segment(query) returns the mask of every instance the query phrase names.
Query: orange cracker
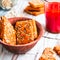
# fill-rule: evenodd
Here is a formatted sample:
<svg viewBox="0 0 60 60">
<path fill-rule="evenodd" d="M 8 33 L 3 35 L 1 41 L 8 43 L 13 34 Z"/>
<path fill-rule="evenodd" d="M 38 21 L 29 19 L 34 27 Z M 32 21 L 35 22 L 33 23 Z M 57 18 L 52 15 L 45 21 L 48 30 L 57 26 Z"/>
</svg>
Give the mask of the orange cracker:
<svg viewBox="0 0 60 60">
<path fill-rule="evenodd" d="M 37 38 L 38 32 L 37 34 L 37 29 L 35 20 L 32 20 L 33 30 L 34 39 Z"/>
<path fill-rule="evenodd" d="M 32 15 L 36 16 L 40 14 L 43 14 L 44 12 L 45 11 L 41 9 L 39 12 L 35 11 L 30 11 L 25 9 L 24 11 Z"/>
<path fill-rule="evenodd" d="M 54 53 L 53 49 L 49 48 L 45 48 L 40 58 L 38 59 L 41 60 L 56 60 L 55 56 L 54 58 L 55 51 Z"/>
<path fill-rule="evenodd" d="M 55 46 L 53 50 L 58 54 L 56 55 L 59 55 L 60 57 L 60 46 Z"/>
<path fill-rule="evenodd" d="M 30 6 L 28 6 L 24 9 L 32 11 L 40 11 L 40 8 L 33 8 Z"/>
<path fill-rule="evenodd" d="M 3 35 L 2 41 L 8 44 L 12 45 L 16 45 L 16 33 L 13 27 L 7 19 L 3 16 L 2 18 L 1 16 L 2 26 L 2 37 Z"/>
<path fill-rule="evenodd" d="M 0 37 L 2 40 L 2 32 L 1 34 L 2 30 L 2 26 L 1 17 L 0 19 Z"/>
<path fill-rule="evenodd" d="M 44 7 L 44 2 L 42 2 L 38 0 L 33 0 L 29 2 L 30 6 L 34 8 L 41 7 L 39 8 Z"/>
<path fill-rule="evenodd" d="M 15 26 L 17 38 L 17 44 L 24 44 L 28 43 L 32 41 L 34 41 L 33 30 L 33 28 L 31 20 L 28 20 L 24 21 L 17 21 Z"/>
</svg>

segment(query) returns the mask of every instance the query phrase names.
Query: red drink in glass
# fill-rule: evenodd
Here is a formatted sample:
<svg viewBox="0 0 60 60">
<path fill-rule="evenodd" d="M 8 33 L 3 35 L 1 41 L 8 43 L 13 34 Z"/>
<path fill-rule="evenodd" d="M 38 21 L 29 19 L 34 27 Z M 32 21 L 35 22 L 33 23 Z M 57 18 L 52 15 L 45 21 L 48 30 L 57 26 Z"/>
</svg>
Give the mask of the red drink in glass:
<svg viewBox="0 0 60 60">
<path fill-rule="evenodd" d="M 45 5 L 45 10 L 46 22 L 46 27 L 47 31 L 54 33 L 59 33 L 60 31 L 60 2 L 47 2 Z"/>
</svg>

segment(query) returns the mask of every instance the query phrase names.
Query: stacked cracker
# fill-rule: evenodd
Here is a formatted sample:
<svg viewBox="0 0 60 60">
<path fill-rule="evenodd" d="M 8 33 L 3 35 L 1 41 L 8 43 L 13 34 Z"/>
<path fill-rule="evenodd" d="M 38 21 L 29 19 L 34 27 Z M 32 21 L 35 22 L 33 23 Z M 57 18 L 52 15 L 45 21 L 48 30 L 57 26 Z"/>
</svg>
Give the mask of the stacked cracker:
<svg viewBox="0 0 60 60">
<path fill-rule="evenodd" d="M 26 12 L 32 15 L 36 16 L 40 14 L 44 13 L 44 2 L 43 2 L 36 0 L 31 0 L 33 1 L 29 2 L 29 6 L 28 6 L 23 10 Z"/>
</svg>

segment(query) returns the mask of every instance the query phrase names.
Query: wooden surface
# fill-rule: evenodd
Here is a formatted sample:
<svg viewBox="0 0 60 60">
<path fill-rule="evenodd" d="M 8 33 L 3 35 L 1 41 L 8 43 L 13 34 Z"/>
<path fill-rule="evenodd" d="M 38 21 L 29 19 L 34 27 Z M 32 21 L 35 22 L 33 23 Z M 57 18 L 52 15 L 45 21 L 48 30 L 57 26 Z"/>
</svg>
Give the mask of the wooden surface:
<svg viewBox="0 0 60 60">
<path fill-rule="evenodd" d="M 44 34 L 45 35 L 43 35 L 37 44 L 29 51 L 25 54 L 18 54 L 20 55 L 11 53 L 8 51 L 0 44 L 0 60 L 39 60 L 39 58 L 41 55 L 43 51 L 46 47 L 51 47 L 52 49 L 55 45 L 60 44 L 60 34 L 56 34 L 48 33 L 46 30 Z M 30 0 L 18 0 L 18 4 L 11 9 L 5 16 L 9 18 L 9 17 L 20 16 L 32 18 L 36 20 L 41 23 L 45 30 L 45 15 L 43 14 L 37 16 L 33 16 L 28 14 L 24 12 L 23 13 L 24 8 L 28 5 L 28 1 Z M 60 60 L 60 56 L 59 58 L 56 54 L 56 60 Z"/>
</svg>

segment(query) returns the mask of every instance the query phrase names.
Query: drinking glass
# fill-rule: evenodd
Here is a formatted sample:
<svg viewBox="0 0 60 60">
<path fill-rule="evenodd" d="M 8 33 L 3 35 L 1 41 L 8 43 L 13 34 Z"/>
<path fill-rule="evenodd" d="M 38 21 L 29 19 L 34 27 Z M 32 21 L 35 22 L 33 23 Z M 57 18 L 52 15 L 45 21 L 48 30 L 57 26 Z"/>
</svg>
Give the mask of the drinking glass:
<svg viewBox="0 0 60 60">
<path fill-rule="evenodd" d="M 60 1 L 59 0 L 55 1 L 56 0 L 51 1 L 51 0 L 50 1 L 46 1 L 45 4 L 45 11 L 46 23 L 46 30 L 53 33 L 60 33 Z"/>
</svg>

